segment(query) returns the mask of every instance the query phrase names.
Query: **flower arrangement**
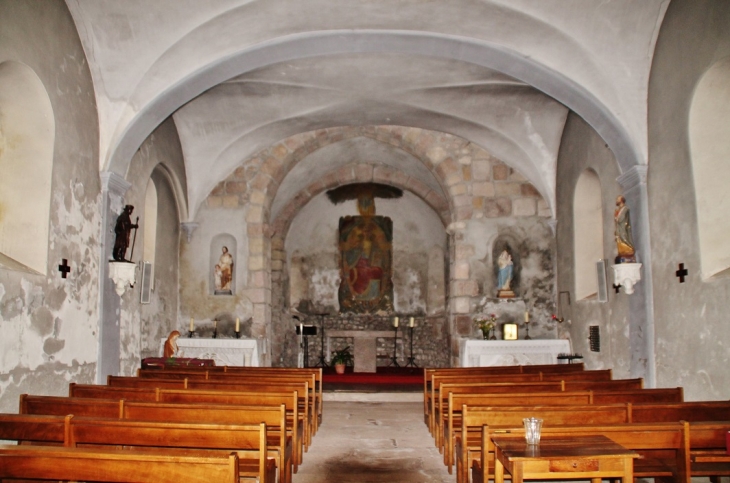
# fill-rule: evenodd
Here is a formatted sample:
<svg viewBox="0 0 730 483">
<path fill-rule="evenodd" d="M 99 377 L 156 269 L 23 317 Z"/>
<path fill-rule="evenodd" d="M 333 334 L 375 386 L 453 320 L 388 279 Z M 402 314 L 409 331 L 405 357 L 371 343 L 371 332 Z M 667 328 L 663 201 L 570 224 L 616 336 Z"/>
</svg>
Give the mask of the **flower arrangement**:
<svg viewBox="0 0 730 483">
<path fill-rule="evenodd" d="M 497 318 L 495 314 L 490 314 L 488 318 L 479 318 L 475 320 L 475 323 L 478 329 L 479 329 L 486 335 L 495 328 Z"/>
</svg>

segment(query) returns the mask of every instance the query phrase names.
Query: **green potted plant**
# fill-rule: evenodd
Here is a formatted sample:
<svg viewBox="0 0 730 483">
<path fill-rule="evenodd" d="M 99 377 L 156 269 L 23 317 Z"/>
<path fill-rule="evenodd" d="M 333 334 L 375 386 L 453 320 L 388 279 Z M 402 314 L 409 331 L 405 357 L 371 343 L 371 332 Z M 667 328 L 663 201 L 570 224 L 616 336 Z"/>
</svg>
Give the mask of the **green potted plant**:
<svg viewBox="0 0 730 483">
<path fill-rule="evenodd" d="M 344 374 L 346 366 L 351 366 L 353 362 L 353 356 L 350 351 L 350 347 L 348 346 L 343 349 L 335 351 L 334 350 L 332 354 L 331 363 L 335 369 L 338 374 Z"/>
</svg>

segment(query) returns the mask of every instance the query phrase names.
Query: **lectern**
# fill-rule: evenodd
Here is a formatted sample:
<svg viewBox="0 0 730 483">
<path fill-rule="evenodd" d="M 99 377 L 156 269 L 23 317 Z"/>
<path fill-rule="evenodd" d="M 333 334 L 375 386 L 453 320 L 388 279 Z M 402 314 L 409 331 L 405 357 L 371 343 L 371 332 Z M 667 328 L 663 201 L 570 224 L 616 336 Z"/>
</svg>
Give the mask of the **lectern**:
<svg viewBox="0 0 730 483">
<path fill-rule="evenodd" d="M 317 336 L 317 327 L 312 325 L 296 325 L 296 334 L 303 336 L 303 340 L 304 358 L 303 365 L 305 368 L 308 367 L 308 362 L 309 358 L 308 351 L 308 336 Z"/>
</svg>

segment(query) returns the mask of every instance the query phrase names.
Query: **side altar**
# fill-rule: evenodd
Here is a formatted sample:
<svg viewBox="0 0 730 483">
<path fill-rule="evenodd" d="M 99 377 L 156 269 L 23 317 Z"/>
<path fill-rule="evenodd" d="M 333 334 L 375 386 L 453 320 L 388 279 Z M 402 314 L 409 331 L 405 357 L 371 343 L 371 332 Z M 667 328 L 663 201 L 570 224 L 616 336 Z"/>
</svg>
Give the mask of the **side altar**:
<svg viewBox="0 0 730 483">
<path fill-rule="evenodd" d="M 260 366 L 260 355 L 264 350 L 260 346 L 262 342 L 257 339 L 229 339 L 185 338 L 181 337 L 176 340 L 178 348 L 177 357 L 205 359 L 213 359 L 218 366 L 249 366 L 256 367 Z M 162 356 L 165 339 L 160 342 L 160 353 Z"/>
<path fill-rule="evenodd" d="M 519 365 L 554 364 L 558 363 L 558 355 L 571 353 L 570 342 L 564 339 L 522 340 L 476 340 L 466 339 L 461 341 L 460 350 L 460 359 L 461 367 L 475 367 Z"/>
</svg>

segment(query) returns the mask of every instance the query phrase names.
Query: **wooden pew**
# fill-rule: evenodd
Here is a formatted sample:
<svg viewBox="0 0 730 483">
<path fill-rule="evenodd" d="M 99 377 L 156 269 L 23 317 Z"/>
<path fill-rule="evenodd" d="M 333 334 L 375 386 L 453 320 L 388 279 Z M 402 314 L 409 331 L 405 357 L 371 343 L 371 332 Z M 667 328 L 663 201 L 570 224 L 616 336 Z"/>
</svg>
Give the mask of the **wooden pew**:
<svg viewBox="0 0 730 483">
<path fill-rule="evenodd" d="M 108 385 L 114 387 L 141 388 L 195 389 L 207 391 L 232 392 L 242 393 L 247 392 L 261 393 L 266 392 L 280 393 L 286 391 L 296 391 L 298 395 L 298 415 L 304 422 L 304 432 L 302 440 L 306 450 L 311 443 L 312 434 L 314 430 L 314 399 L 306 396 L 309 392 L 309 386 L 307 382 L 284 382 L 280 381 L 271 383 L 261 380 L 242 383 L 197 379 L 188 379 L 176 380 L 112 376 L 108 376 Z"/>
<path fill-rule="evenodd" d="M 428 425 L 428 396 L 430 392 L 430 387 L 431 379 L 434 374 L 441 375 L 462 375 L 479 374 L 490 375 L 499 374 L 542 373 L 565 372 L 576 372 L 584 370 L 584 363 L 578 363 L 576 364 L 555 364 L 533 365 L 496 366 L 480 367 L 435 368 L 424 368 L 424 420 Z"/>
<path fill-rule="evenodd" d="M 81 445 L 138 447 L 159 449 L 163 448 L 206 449 L 225 449 L 227 454 L 234 450 L 239 458 L 239 476 L 243 478 L 256 479 L 261 482 L 276 483 L 276 460 L 266 457 L 267 431 L 264 423 L 246 426 L 238 425 L 210 425 L 191 423 L 182 424 L 151 421 L 135 421 L 67 416 L 0 414 L 0 439 L 17 441 L 21 443 L 63 444 L 68 447 L 77 447 Z M 186 455 L 197 454 L 187 450 Z M 207 452 L 200 451 L 201 456 Z"/>
<path fill-rule="evenodd" d="M 75 481 L 115 482 L 124 483 L 132 481 L 139 483 L 208 483 L 213 481 L 224 483 L 239 483 L 239 463 L 236 453 L 224 454 L 218 453 L 205 456 L 183 456 L 170 453 L 164 455 L 139 453 L 127 450 L 88 448 L 68 448 L 48 446 L 0 446 L 0 478 L 12 478 Z"/>
<path fill-rule="evenodd" d="M 681 402 L 683 397 L 682 388 L 659 388 L 655 389 L 637 389 L 617 391 L 580 391 L 557 393 L 530 393 L 524 404 L 551 405 L 576 404 L 575 400 L 567 399 L 560 402 L 561 394 L 589 394 L 588 400 L 581 398 L 583 404 L 595 404 L 600 405 L 630 403 L 666 403 Z M 441 416 L 438 420 L 437 435 L 445 435 L 444 428 L 449 429 L 448 433 L 452 435 L 459 431 L 460 421 L 460 409 L 462 405 L 477 406 L 504 405 L 500 404 L 493 404 L 485 399 L 481 403 L 479 398 L 484 396 L 495 397 L 488 392 L 484 394 L 480 386 L 466 386 L 446 384 L 441 384 L 442 393 L 454 394 L 468 399 L 461 401 L 455 399 L 452 403 L 450 398 L 440 399 L 441 408 L 436 410 Z M 437 442 L 440 448 L 444 447 L 444 438 Z M 449 420 L 453 421 L 449 427 Z M 453 458 L 448 460 L 453 463 Z M 541 398 L 544 402 L 540 403 Z M 455 430 L 451 431 L 452 426 Z"/>
<path fill-rule="evenodd" d="M 461 429 L 461 408 L 465 405 L 473 409 L 472 406 L 479 407 L 525 406 L 529 405 L 544 406 L 587 405 L 592 404 L 592 394 L 589 390 L 581 392 L 558 392 L 536 393 L 490 394 L 478 394 L 448 393 L 447 414 L 439 422 L 440 429 L 436 432 L 442 435 L 438 447 L 444 455 L 444 462 L 450 470 L 454 464 L 454 435 Z"/>
<path fill-rule="evenodd" d="M 632 408 L 632 420 L 635 422 L 645 422 L 678 421 L 683 420 L 692 422 L 699 421 L 722 421 L 730 419 L 730 401 L 693 401 L 695 402 L 671 403 L 664 404 L 658 403 L 648 403 L 634 404 Z"/>
<path fill-rule="evenodd" d="M 641 458 L 634 461 L 634 478 L 670 478 L 679 483 L 690 483 L 690 475 L 688 469 L 688 460 L 689 446 L 687 442 L 685 424 L 678 422 L 669 423 L 647 423 L 576 425 L 551 425 L 543 428 L 542 435 L 556 436 L 603 435 L 625 447 L 641 454 Z M 482 426 L 481 447 L 478 452 L 471 452 L 467 455 L 460 451 L 458 466 L 460 483 L 468 483 L 469 467 L 468 463 L 472 462 L 472 476 L 475 483 L 486 482 L 493 477 L 494 463 L 494 449 L 491 439 L 492 435 L 508 433 L 524 436 L 524 429 L 520 427 L 508 428 L 497 428 L 489 426 Z"/>
<path fill-rule="evenodd" d="M 124 399 L 128 401 L 162 402 L 173 403 L 187 403 L 228 404 L 254 406 L 278 406 L 283 403 L 287 409 L 288 423 L 287 428 L 291 435 L 294 452 L 293 458 L 295 471 L 302 460 L 304 425 L 298 414 L 299 408 L 296 391 L 289 393 L 285 392 L 277 393 L 214 391 L 209 391 L 190 389 L 184 389 L 134 388 L 110 386 L 88 385 L 70 383 L 69 388 L 69 397 L 108 399 Z M 300 422 L 294 424 L 295 420 Z"/>
<path fill-rule="evenodd" d="M 710 421 L 686 423 L 689 429 L 689 441 L 691 461 L 690 465 L 692 477 L 709 477 L 712 482 L 717 483 L 720 476 L 730 476 L 730 456 L 726 448 L 726 438 L 730 428 L 730 414 L 727 421 Z"/>
<path fill-rule="evenodd" d="M 461 444 L 462 452 L 466 452 L 468 448 L 480 447 L 479 433 L 481 425 L 488 424 L 494 426 L 521 426 L 523 418 L 534 417 L 544 419 L 545 425 L 572 424 L 579 422 L 583 424 L 595 424 L 626 423 L 631 422 L 630 405 L 581 405 L 577 404 L 561 406 L 495 406 L 487 407 L 483 406 L 469 407 L 470 415 L 472 419 L 468 420 L 465 416 L 466 405 L 462 405 L 462 419 L 460 427 L 453 428 L 454 437 L 445 441 L 451 448 L 443 450 L 455 457 L 444 461 L 450 473 L 452 469 L 452 460 L 458 457 L 457 445 Z M 476 420 L 480 421 L 479 427 L 467 423 Z"/>
<path fill-rule="evenodd" d="M 47 396 L 33 396 L 25 394 L 21 396 L 20 414 L 32 414 L 64 416 L 70 414 L 83 417 L 91 417 L 113 419 L 130 419 L 147 421 L 204 423 L 219 424 L 236 424 L 240 425 L 264 423 L 268 424 L 269 448 L 279 455 L 279 467 L 283 478 L 287 478 L 291 474 L 289 469 L 294 463 L 295 447 L 287 429 L 286 409 L 284 405 L 270 406 L 220 405 L 202 403 L 192 404 L 171 404 L 83 398 L 67 398 Z"/>
<path fill-rule="evenodd" d="M 212 391 L 245 392 L 270 392 L 297 391 L 300 399 L 300 408 L 299 413 L 305 422 L 304 442 L 307 449 L 311 442 L 312 436 L 316 432 L 318 417 L 315 417 L 317 403 L 313 393 L 310 389 L 309 382 L 303 381 L 295 382 L 279 380 L 269 381 L 263 378 L 248 379 L 243 381 L 236 378 L 228 380 L 212 380 L 200 378 L 168 379 L 138 378 L 132 377 L 108 376 L 108 386 L 117 387 L 142 388 L 198 389 Z"/>
</svg>

